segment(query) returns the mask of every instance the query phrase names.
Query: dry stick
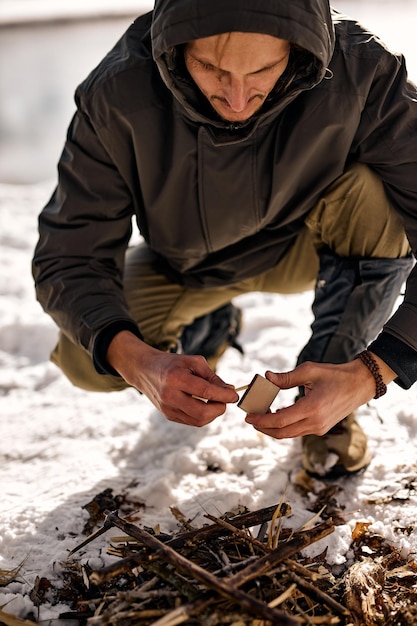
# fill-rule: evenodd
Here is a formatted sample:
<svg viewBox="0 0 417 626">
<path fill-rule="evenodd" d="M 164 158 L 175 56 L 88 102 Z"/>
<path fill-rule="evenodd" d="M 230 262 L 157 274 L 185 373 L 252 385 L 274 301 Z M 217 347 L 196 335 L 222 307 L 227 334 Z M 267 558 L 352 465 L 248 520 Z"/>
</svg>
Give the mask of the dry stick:
<svg viewBox="0 0 417 626">
<path fill-rule="evenodd" d="M 176 576 L 174 571 L 170 571 L 163 567 L 161 563 L 156 561 L 149 561 L 149 553 L 141 555 L 141 564 L 149 571 L 155 574 L 159 580 L 163 580 L 173 587 L 190 601 L 192 601 L 196 598 L 201 596 L 201 591 L 186 580 Z M 110 577 L 106 576 L 104 581 L 100 571 L 93 571 L 89 577 L 90 582 L 96 585 L 100 585 L 112 578 L 119 575 L 135 569 L 139 564 L 137 558 L 129 569 L 126 565 L 126 559 L 123 559 L 123 565 L 118 572 L 117 568 L 113 567 Z"/>
<path fill-rule="evenodd" d="M 330 519 L 322 524 L 309 531 L 305 531 L 301 536 L 294 537 L 286 543 L 262 557 L 239 573 L 228 579 L 228 584 L 238 587 L 242 585 L 246 582 L 263 574 L 280 563 L 284 562 L 304 548 L 334 531 L 334 527 Z M 172 611 L 153 624 L 153 626 L 175 626 L 183 623 L 188 620 L 191 616 L 198 614 L 210 605 L 214 597 L 214 593 L 210 591 L 202 594 L 199 598 Z M 298 625 L 299 621 L 293 617 L 293 623 Z M 285 614 L 287 621 L 290 616 Z"/>
<path fill-rule="evenodd" d="M 273 548 L 273 549 L 277 547 L 278 543 L 279 534 L 281 529 L 280 527 L 276 530 L 275 535 L 275 539 L 273 534 L 275 523 L 278 518 L 282 519 L 282 515 L 280 514 L 281 510 L 281 506 L 284 504 L 283 500 L 284 494 L 283 494 L 274 514 L 272 518 L 269 530 L 268 541 L 268 547 Z M 285 489 L 286 490 L 288 485 L 287 485 Z"/>
<path fill-rule="evenodd" d="M 285 564 L 291 569 L 305 577 L 308 578 L 314 582 L 323 576 L 312 570 L 311 570 L 295 561 L 290 559 L 286 559 Z"/>
<path fill-rule="evenodd" d="M 119 575 L 131 570 L 144 563 L 145 559 L 143 554 L 136 554 L 125 558 L 98 571 L 94 571 L 90 576 L 90 579 L 93 584 L 99 585 L 104 583 Z M 194 541 L 205 541 L 210 538 L 214 538 L 224 533 L 226 530 L 216 523 L 215 524 L 194 530 L 185 532 L 178 536 L 166 542 L 169 547 L 176 549 Z M 227 521 L 235 528 L 250 527 L 269 522 L 277 509 L 277 505 L 273 505 L 259 510 L 238 515 L 231 518 Z M 287 516 L 291 514 L 291 508 L 287 503 L 281 504 L 280 515 Z M 72 550 L 70 555 L 74 553 L 88 542 L 86 539 L 84 542 Z M 106 530 L 112 527 L 107 517 L 104 523 Z M 104 532 L 103 527 L 100 531 Z"/>
<path fill-rule="evenodd" d="M 321 539 L 334 531 L 333 521 L 329 519 L 314 528 L 294 537 L 263 556 L 256 561 L 228 579 L 229 583 L 238 586 L 240 586 L 249 581 L 266 573 L 267 571 L 281 562 L 291 557 L 309 545 Z"/>
<path fill-rule="evenodd" d="M 297 586 L 294 582 L 293 584 L 273 600 L 268 603 L 269 606 L 274 607 L 279 605 L 286 601 L 287 599 L 291 597 L 294 591 L 296 590 Z"/>
<path fill-rule="evenodd" d="M 95 585 L 101 585 L 118 576 L 127 572 L 130 572 L 139 566 L 147 564 L 148 560 L 145 554 L 135 554 L 134 556 L 125 558 L 99 570 L 94 570 L 89 576 L 90 582 Z"/>
<path fill-rule="evenodd" d="M 226 521 L 209 514 L 206 514 L 205 517 L 226 529 L 238 537 L 249 543 L 250 543 L 264 552 L 269 552 L 270 550 L 267 546 L 256 539 L 249 535 L 243 530 L 237 528 L 230 523 Z"/>
<path fill-rule="evenodd" d="M 276 609 L 270 608 L 264 603 L 232 586 L 230 579 L 226 582 L 216 577 L 207 571 L 187 559 L 146 531 L 123 520 L 113 513 L 108 513 L 107 518 L 108 522 L 119 528 L 153 550 L 166 561 L 181 571 L 197 580 L 227 599 L 237 602 L 240 606 L 251 614 L 284 626 L 299 626 L 299 621 Z"/>
<path fill-rule="evenodd" d="M 98 626 L 106 624 L 133 623 L 137 623 L 137 619 L 152 619 L 160 617 L 163 613 L 163 610 L 146 610 L 138 611 L 135 609 L 128 609 L 126 608 L 115 613 L 109 620 L 101 615 L 88 618 L 88 622 L 89 626 Z M 81 615 L 79 619 L 83 619 Z"/>
<path fill-rule="evenodd" d="M 331 597 L 326 593 L 316 587 L 293 572 L 288 572 L 288 577 L 292 580 L 299 586 L 303 588 L 307 591 L 309 595 L 314 597 L 321 602 L 327 605 L 331 609 L 345 616 L 349 616 L 350 614 L 349 610 Z"/>
<path fill-rule="evenodd" d="M 188 599 L 188 601 L 192 601 L 200 596 L 201 592 L 197 587 L 182 577 L 179 577 L 175 571 L 165 567 L 166 564 L 159 561 L 155 561 L 151 562 L 148 562 L 146 566 L 148 570 L 155 574 L 162 580 L 169 584 L 180 593 Z"/>
<path fill-rule="evenodd" d="M 183 623 L 194 615 L 198 615 L 210 605 L 215 600 L 216 596 L 215 591 L 209 591 L 202 593 L 200 597 L 194 601 L 187 604 L 184 604 L 166 614 L 157 621 L 152 624 L 152 626 L 176 626 Z M 298 622 L 296 626 L 299 626 Z"/>
<path fill-rule="evenodd" d="M 319 540 L 334 531 L 334 526 L 330 519 L 311 530 L 304 532 L 302 536 L 294 537 L 285 544 L 280 546 L 259 559 L 237 574 L 227 579 L 229 585 L 233 585 L 239 587 L 250 580 L 267 573 L 269 569 L 274 567 L 287 559 L 314 542 Z M 187 621 L 189 617 L 196 615 L 209 606 L 213 599 L 213 592 L 207 592 L 193 602 L 181 606 L 163 617 L 151 626 L 176 626 Z M 300 624 L 297 619 L 293 618 L 295 624 Z"/>
<path fill-rule="evenodd" d="M 250 535 L 246 534 L 244 530 L 238 529 L 228 522 L 220 518 L 207 514 L 204 516 L 220 526 L 222 526 L 226 529 L 231 531 L 236 536 L 253 545 L 265 553 L 270 553 L 271 549 L 266 544 L 261 542 Z M 298 570 L 299 574 L 306 576 L 314 581 L 319 577 L 316 573 L 311 571 L 297 563 L 297 562 L 290 559 L 285 559 L 285 563 L 294 570 Z M 251 557 L 249 562 L 253 563 L 255 557 Z"/>
<path fill-rule="evenodd" d="M 167 545 L 176 549 L 194 541 L 205 541 L 210 538 L 211 539 L 224 534 L 224 529 L 216 523 L 196 530 L 186 532 L 168 541 Z M 277 505 L 273 505 L 259 510 L 238 515 L 226 520 L 235 528 L 252 527 L 270 521 L 277 509 Z M 291 507 L 286 503 L 281 506 L 280 516 L 289 516 L 292 512 Z"/>
<path fill-rule="evenodd" d="M 270 521 L 279 508 L 279 516 L 283 517 L 291 515 L 292 511 L 290 505 L 286 503 L 281 503 L 278 505 L 274 505 L 260 509 L 256 511 L 244 513 L 232 517 L 226 520 L 236 528 L 250 527 L 263 524 Z M 205 541 L 206 539 L 215 537 L 223 533 L 223 529 L 216 523 L 215 524 L 201 528 L 184 532 L 177 536 L 167 541 L 166 544 L 173 548 L 177 548 L 181 547 L 195 539 L 199 541 Z M 70 552 L 70 556 L 91 541 L 97 536 L 112 527 L 106 518 L 103 527 L 94 533 Z"/>
<path fill-rule="evenodd" d="M 103 526 L 99 529 L 91 534 L 81 543 L 77 545 L 74 549 L 69 552 L 68 557 L 72 556 L 73 554 L 81 549 L 98 537 L 106 532 L 112 527 L 111 524 L 107 523 L 107 520 L 105 519 Z"/>
</svg>

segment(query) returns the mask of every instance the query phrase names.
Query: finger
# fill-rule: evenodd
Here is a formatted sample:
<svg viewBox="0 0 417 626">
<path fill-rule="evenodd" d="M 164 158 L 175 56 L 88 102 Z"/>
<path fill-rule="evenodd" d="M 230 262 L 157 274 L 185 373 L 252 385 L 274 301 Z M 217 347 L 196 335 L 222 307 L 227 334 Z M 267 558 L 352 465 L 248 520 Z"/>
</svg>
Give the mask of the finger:
<svg viewBox="0 0 417 626">
<path fill-rule="evenodd" d="M 229 403 L 234 403 L 238 401 L 239 397 L 233 386 L 231 386 L 209 382 L 204 379 L 195 377 L 186 392 L 193 398 L 204 402 L 228 404 Z M 189 390 L 193 391 L 191 394 Z"/>
<path fill-rule="evenodd" d="M 254 426 L 255 430 L 273 438 L 280 440 L 282 439 L 295 438 L 306 435 L 310 433 L 309 421 L 306 419 L 290 426 L 281 428 L 265 428 L 261 426 Z"/>
<path fill-rule="evenodd" d="M 204 426 L 208 424 L 218 417 L 224 414 L 226 407 L 226 402 L 212 401 L 205 398 L 191 395 L 187 392 L 176 391 L 165 405 L 164 413 L 169 419 L 172 415 L 178 421 L 182 423 L 198 427 Z"/>
<path fill-rule="evenodd" d="M 235 389 L 235 386 L 230 383 L 227 383 L 211 369 L 207 365 L 207 368 L 202 371 L 194 371 L 193 373 L 198 375 L 212 385 L 214 385 L 217 387 L 223 387 L 226 389 Z"/>
<path fill-rule="evenodd" d="M 311 383 L 311 372 L 308 363 L 304 363 L 290 372 L 276 373 L 269 371 L 265 372 L 265 377 L 270 381 L 282 389 L 289 389 L 302 386 L 305 386 Z"/>
<path fill-rule="evenodd" d="M 224 405 L 210 405 L 210 409 L 208 411 L 204 404 L 196 400 L 191 400 L 189 403 L 185 402 L 183 407 L 163 407 L 163 412 L 168 420 L 190 426 L 200 428 L 205 426 L 212 422 L 224 412 Z"/>
<path fill-rule="evenodd" d="M 311 401 L 309 396 L 302 398 L 294 404 L 269 415 L 248 415 L 246 419 L 247 423 L 253 425 L 255 429 L 280 439 L 296 437 L 311 434 L 322 436 L 327 433 L 330 429 L 348 413 L 341 411 L 338 417 L 335 411 L 324 411 L 320 409 L 320 404 Z"/>
<path fill-rule="evenodd" d="M 232 384 L 226 383 L 223 379 L 210 369 L 210 375 L 207 377 L 205 377 L 208 382 L 215 385 L 227 388 L 235 389 L 234 385 Z"/>
<path fill-rule="evenodd" d="M 234 385 L 227 383 L 209 367 L 204 357 L 198 356 L 194 356 L 189 364 L 189 372 L 195 378 L 192 380 L 185 379 L 181 387 L 184 392 L 191 391 L 191 395 L 198 399 L 205 401 L 217 401 L 227 403 L 237 402 L 240 399 L 235 390 Z"/>
<path fill-rule="evenodd" d="M 246 422 L 251 424 L 257 428 L 277 428 L 282 429 L 295 424 L 307 418 L 307 415 L 305 409 L 305 398 L 302 398 L 295 404 L 288 407 L 264 414 L 248 414 L 246 417 Z"/>
</svg>

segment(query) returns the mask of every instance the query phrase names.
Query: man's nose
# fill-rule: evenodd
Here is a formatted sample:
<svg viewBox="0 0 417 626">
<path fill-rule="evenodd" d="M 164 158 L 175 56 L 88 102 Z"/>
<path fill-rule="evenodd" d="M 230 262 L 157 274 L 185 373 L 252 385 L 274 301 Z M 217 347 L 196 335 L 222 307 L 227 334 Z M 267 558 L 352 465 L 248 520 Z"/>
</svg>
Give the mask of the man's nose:
<svg viewBox="0 0 417 626">
<path fill-rule="evenodd" d="M 231 109 L 236 112 L 242 112 L 245 108 L 247 104 L 248 100 L 248 93 L 245 84 L 244 78 L 239 78 L 231 77 L 228 85 L 227 90 L 225 95 L 228 103 Z"/>
</svg>

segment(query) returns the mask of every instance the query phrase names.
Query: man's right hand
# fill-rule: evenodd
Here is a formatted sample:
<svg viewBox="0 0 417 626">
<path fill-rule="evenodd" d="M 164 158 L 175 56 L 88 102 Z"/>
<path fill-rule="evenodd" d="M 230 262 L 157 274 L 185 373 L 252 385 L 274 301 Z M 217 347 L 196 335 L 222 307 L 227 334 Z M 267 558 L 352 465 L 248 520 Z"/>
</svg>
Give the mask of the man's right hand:
<svg viewBox="0 0 417 626">
<path fill-rule="evenodd" d="M 204 357 L 200 356 L 165 353 L 146 344 L 129 331 L 122 331 L 113 338 L 107 352 L 107 361 L 122 377 L 126 382 L 145 394 L 155 406 L 168 420 L 198 427 L 206 425 L 225 412 L 227 403 L 237 402 L 239 398 L 232 385 L 228 385 L 210 369 Z M 196 398 L 205 398 L 206 402 Z"/>
</svg>

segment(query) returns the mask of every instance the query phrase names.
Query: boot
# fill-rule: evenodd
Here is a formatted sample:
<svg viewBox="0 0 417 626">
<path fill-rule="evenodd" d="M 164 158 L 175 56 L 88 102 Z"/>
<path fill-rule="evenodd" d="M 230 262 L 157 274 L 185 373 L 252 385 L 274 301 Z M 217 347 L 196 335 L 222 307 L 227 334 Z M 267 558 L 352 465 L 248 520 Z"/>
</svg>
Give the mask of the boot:
<svg viewBox="0 0 417 626">
<path fill-rule="evenodd" d="M 180 339 L 180 350 L 185 354 L 198 354 L 204 356 L 207 360 L 210 366 L 214 371 L 219 359 L 228 347 L 233 347 L 243 354 L 243 350 L 237 339 L 241 329 L 242 311 L 231 303 L 229 303 L 208 314 L 196 319 L 193 323 L 185 328 Z"/>
<path fill-rule="evenodd" d="M 341 258 L 326 247 L 320 254 L 320 267 L 312 309 L 315 317 L 312 327 L 312 336 L 298 357 L 297 365 L 305 361 L 339 363 L 349 361 L 366 347 L 377 335 L 386 321 L 390 316 L 403 284 L 412 268 L 413 262 L 411 257 L 395 259 L 361 258 Z M 321 475 L 348 474 L 364 468 L 371 461 L 367 446 L 367 438 L 352 413 L 324 436 L 309 435 L 303 438 L 303 465 L 308 472 L 317 474 L 317 468 L 321 467 Z M 301 396 L 305 390 L 300 390 Z"/>
<path fill-rule="evenodd" d="M 371 455 L 367 445 L 367 435 L 355 420 L 355 416 L 353 412 L 323 436 L 307 435 L 302 438 L 302 460 L 304 469 L 311 475 L 318 477 L 335 478 L 345 475 L 355 473 L 365 468 L 371 462 Z"/>
</svg>

